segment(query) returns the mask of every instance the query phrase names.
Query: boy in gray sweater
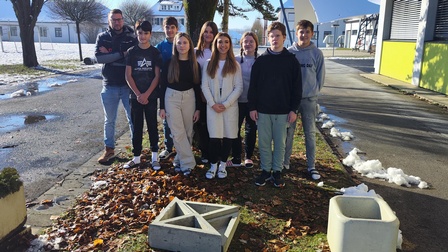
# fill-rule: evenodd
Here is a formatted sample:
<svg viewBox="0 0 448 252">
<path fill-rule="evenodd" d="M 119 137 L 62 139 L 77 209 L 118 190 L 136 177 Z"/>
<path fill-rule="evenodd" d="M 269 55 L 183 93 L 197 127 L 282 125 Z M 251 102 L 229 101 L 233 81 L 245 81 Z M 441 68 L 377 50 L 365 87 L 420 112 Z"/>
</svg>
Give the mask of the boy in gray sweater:
<svg viewBox="0 0 448 252">
<path fill-rule="evenodd" d="M 320 180 L 320 174 L 315 168 L 316 138 L 315 140 L 316 131 L 315 120 L 317 113 L 317 101 L 319 93 L 324 84 L 325 73 L 324 58 L 322 52 L 310 41 L 314 34 L 314 26 L 309 20 L 300 20 L 297 24 L 296 29 L 296 33 L 298 40 L 288 50 L 295 55 L 301 66 L 301 71 L 303 87 L 302 97 L 300 102 L 299 111 L 305 136 L 305 140 L 307 164 L 308 173 L 313 180 Z M 296 121 L 294 121 L 287 130 L 286 148 L 284 161 L 283 164 L 284 168 L 289 169 L 290 161 L 290 157 L 292 153 L 293 141 L 294 134 L 296 127 Z"/>
</svg>

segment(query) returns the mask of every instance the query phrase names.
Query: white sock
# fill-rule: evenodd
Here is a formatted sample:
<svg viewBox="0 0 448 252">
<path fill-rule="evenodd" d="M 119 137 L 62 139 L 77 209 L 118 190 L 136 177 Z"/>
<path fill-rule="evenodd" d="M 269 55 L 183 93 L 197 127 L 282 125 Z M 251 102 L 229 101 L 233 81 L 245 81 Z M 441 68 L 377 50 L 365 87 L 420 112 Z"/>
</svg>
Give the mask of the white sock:
<svg viewBox="0 0 448 252">
<path fill-rule="evenodd" d="M 212 171 L 216 171 L 217 169 L 217 163 L 212 163 L 210 169 Z"/>
<path fill-rule="evenodd" d="M 159 160 L 158 159 L 158 152 L 152 152 L 152 162 Z"/>
<path fill-rule="evenodd" d="M 139 164 L 141 161 L 140 160 L 140 156 L 134 156 L 133 160 L 132 160 L 135 164 Z"/>
</svg>

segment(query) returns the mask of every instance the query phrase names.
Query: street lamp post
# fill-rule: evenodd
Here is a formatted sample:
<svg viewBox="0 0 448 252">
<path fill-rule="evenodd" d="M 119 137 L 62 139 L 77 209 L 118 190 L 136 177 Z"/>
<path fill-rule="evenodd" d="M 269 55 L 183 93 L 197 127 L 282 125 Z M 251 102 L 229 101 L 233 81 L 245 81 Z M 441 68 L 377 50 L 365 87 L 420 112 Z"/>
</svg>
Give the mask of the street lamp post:
<svg viewBox="0 0 448 252">
<path fill-rule="evenodd" d="M 335 39 L 336 35 L 336 30 L 339 25 L 338 23 L 333 23 L 335 24 L 332 24 L 333 29 L 334 27 L 333 42 L 333 56 L 334 58 L 334 53 L 335 47 L 336 37 Z"/>
</svg>

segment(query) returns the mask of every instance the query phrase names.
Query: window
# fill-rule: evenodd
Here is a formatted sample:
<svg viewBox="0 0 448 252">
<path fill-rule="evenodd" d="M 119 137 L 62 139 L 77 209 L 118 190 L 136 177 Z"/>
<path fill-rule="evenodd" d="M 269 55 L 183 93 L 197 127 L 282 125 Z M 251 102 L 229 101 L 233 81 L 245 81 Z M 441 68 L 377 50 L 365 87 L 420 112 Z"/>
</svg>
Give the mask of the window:
<svg viewBox="0 0 448 252">
<path fill-rule="evenodd" d="M 366 35 L 372 35 L 372 31 L 374 31 L 372 29 L 368 29 L 366 32 Z"/>
<path fill-rule="evenodd" d="M 330 31 L 324 31 L 324 37 L 328 36 L 326 35 L 330 35 L 333 33 Z"/>
<path fill-rule="evenodd" d="M 435 40 L 448 40 L 448 0 L 439 0 L 438 3 L 436 18 L 436 22 L 435 26 L 434 37 Z"/>
<path fill-rule="evenodd" d="M 391 25 L 390 35 L 390 39 L 413 40 L 417 40 L 420 11 L 421 5 L 421 0 L 394 0 L 393 7 Z"/>
<path fill-rule="evenodd" d="M 351 33 L 353 35 L 357 35 L 358 30 L 357 32 L 357 30 L 352 30 Z"/>
<path fill-rule="evenodd" d="M 181 17 L 180 22 L 183 26 L 184 25 L 186 24 L 183 22 L 185 22 L 183 17 L 182 19 Z"/>
<path fill-rule="evenodd" d="M 47 37 L 47 27 L 39 27 L 40 36 L 43 37 Z"/>
<path fill-rule="evenodd" d="M 10 27 L 10 32 L 11 36 L 18 36 L 17 29 L 17 27 Z"/>
<path fill-rule="evenodd" d="M 55 37 L 62 37 L 62 28 L 58 27 L 56 27 L 55 30 Z"/>
<path fill-rule="evenodd" d="M 3 31 L 1 25 L 0 28 L 0 36 L 3 36 Z"/>
</svg>

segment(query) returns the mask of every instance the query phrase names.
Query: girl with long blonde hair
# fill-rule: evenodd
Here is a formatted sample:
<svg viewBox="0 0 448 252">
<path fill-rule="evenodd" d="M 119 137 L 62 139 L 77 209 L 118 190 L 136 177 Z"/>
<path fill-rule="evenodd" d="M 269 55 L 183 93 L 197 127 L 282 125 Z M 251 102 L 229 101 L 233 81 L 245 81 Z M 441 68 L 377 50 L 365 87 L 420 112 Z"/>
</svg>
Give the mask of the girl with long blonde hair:
<svg viewBox="0 0 448 252">
<path fill-rule="evenodd" d="M 227 177 L 226 162 L 230 151 L 232 140 L 237 138 L 238 124 L 238 105 L 237 101 L 243 90 L 242 76 L 240 66 L 236 61 L 233 52 L 232 41 L 230 37 L 227 33 L 219 32 L 213 40 L 211 59 L 203 66 L 202 87 L 202 91 L 207 102 L 207 126 L 210 137 L 210 161 L 211 165 L 206 174 L 206 179 L 212 179 L 216 176 L 223 178 Z"/>
</svg>

